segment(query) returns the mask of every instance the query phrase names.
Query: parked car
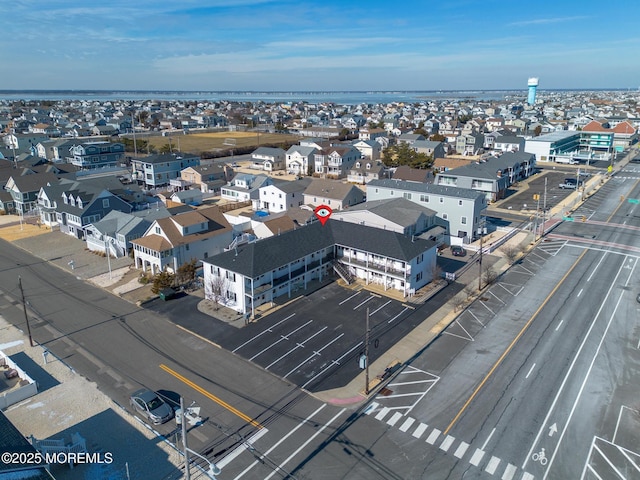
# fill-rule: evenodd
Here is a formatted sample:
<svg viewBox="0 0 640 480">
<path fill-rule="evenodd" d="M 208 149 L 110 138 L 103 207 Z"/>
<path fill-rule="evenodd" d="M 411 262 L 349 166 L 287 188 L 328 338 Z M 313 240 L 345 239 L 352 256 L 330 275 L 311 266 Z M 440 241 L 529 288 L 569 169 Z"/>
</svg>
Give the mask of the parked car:
<svg viewBox="0 0 640 480">
<path fill-rule="evenodd" d="M 458 256 L 462 257 L 466 256 L 466 251 L 463 247 L 454 245 L 455 246 L 451 246 L 451 252 L 453 256 Z"/>
<path fill-rule="evenodd" d="M 145 417 L 155 425 L 165 423 L 174 417 L 174 410 L 158 396 L 155 392 L 145 389 L 141 389 L 132 394 L 130 398 L 130 403 L 133 409 Z"/>
<path fill-rule="evenodd" d="M 577 184 L 574 182 L 575 183 L 571 183 L 563 182 L 565 183 L 560 183 L 559 186 L 560 189 L 575 189 L 577 188 Z"/>
</svg>

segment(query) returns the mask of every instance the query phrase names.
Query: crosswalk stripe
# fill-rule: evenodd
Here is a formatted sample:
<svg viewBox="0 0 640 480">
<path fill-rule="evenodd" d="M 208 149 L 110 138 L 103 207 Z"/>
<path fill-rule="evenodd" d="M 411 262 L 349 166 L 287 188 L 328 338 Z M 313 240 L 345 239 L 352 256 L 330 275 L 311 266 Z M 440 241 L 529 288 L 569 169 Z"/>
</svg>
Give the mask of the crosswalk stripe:
<svg viewBox="0 0 640 480">
<path fill-rule="evenodd" d="M 395 412 L 392 416 L 387 422 L 388 425 L 393 426 L 397 423 L 397 422 L 402 416 L 402 414 L 398 412 Z"/>
<path fill-rule="evenodd" d="M 447 435 L 447 436 L 440 446 L 439 448 L 445 452 L 447 452 L 450 447 L 453 443 L 455 439 L 455 438 L 449 435 Z"/>
<path fill-rule="evenodd" d="M 378 413 L 375 417 L 376 420 L 382 420 L 390 410 L 388 407 L 383 407 Z"/>
<path fill-rule="evenodd" d="M 415 419 L 411 417 L 410 417 L 405 420 L 405 422 L 399 427 L 400 431 L 405 432 L 408 430 L 415 421 Z"/>
<path fill-rule="evenodd" d="M 477 467 L 484 455 L 486 453 L 478 448 L 477 448 L 472 457 L 470 461 L 470 463 Z"/>
<path fill-rule="evenodd" d="M 423 423 L 420 423 L 420 424 L 412 434 L 412 436 L 419 439 L 421 437 L 428 427 L 428 425 Z"/>
<path fill-rule="evenodd" d="M 494 456 L 492 456 L 488 463 L 486 469 L 485 467 L 485 471 L 492 475 L 496 472 L 495 471 L 500 463 L 500 459 Z"/>
<path fill-rule="evenodd" d="M 463 457 L 467 450 L 469 446 L 470 445 L 465 442 L 461 442 L 460 444 L 454 453 L 454 456 L 460 459 Z"/>
<path fill-rule="evenodd" d="M 369 415 L 374 412 L 379 405 L 380 404 L 376 402 L 372 402 L 367 408 L 364 412 L 367 415 Z"/>
<path fill-rule="evenodd" d="M 434 429 L 429 436 L 426 441 L 428 443 L 432 445 L 434 444 L 436 440 L 439 436 L 441 432 L 440 430 L 436 429 Z"/>
<path fill-rule="evenodd" d="M 534 480 L 535 477 L 527 472 L 525 472 L 522 478 L 522 480 Z"/>
<path fill-rule="evenodd" d="M 517 470 L 517 467 L 511 464 L 508 464 L 501 478 L 501 480 L 512 480 Z"/>
</svg>

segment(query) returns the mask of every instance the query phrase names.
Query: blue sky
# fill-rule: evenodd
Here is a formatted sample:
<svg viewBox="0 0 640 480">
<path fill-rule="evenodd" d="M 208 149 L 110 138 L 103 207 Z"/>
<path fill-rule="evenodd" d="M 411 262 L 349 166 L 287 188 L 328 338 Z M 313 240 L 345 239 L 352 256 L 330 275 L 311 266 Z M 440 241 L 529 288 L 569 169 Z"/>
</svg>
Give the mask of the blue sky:
<svg viewBox="0 0 640 480">
<path fill-rule="evenodd" d="M 489 0 L 392 1 L 220 0 L 135 0 L 110 0 L 106 2 L 58 0 L 15 0 L 5 7 L 0 20 L 0 89 L 253 90 L 285 91 L 482 89 L 525 88 L 528 76 L 540 77 L 540 88 L 638 88 L 640 84 L 640 1 L 608 2 L 600 0 L 548 0 L 508 2 Z"/>
</svg>

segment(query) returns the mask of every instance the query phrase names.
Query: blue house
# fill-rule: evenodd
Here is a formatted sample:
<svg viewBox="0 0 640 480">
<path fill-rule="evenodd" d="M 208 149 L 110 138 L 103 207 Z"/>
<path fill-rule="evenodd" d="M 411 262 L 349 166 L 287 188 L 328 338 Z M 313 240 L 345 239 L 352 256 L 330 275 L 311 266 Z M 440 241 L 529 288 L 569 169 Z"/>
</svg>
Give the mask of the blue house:
<svg viewBox="0 0 640 480">
<path fill-rule="evenodd" d="M 181 171 L 186 168 L 200 165 L 200 157 L 191 154 L 175 153 L 169 154 L 158 154 L 136 159 L 132 159 L 132 176 L 139 184 L 143 184 L 148 188 L 155 188 L 169 185 L 171 179 L 175 179 L 181 177 Z"/>
</svg>

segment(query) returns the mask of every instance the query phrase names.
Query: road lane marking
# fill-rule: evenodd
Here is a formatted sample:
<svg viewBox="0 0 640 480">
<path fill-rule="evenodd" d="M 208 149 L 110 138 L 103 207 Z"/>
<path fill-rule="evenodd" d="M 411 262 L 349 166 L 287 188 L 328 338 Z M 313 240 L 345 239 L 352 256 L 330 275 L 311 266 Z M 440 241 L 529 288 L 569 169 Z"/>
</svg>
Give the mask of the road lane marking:
<svg viewBox="0 0 640 480">
<path fill-rule="evenodd" d="M 470 460 L 471 464 L 477 467 L 482 459 L 485 453 L 485 452 L 477 448 Z"/>
<path fill-rule="evenodd" d="M 501 478 L 501 480 L 512 480 L 517 470 L 517 467 L 511 464 L 508 464 Z"/>
<path fill-rule="evenodd" d="M 420 424 L 412 434 L 412 436 L 419 439 L 424 433 L 428 427 L 428 425 L 423 423 L 420 423 Z"/>
<path fill-rule="evenodd" d="M 294 334 L 306 326 L 313 322 L 313 320 L 309 320 L 309 321 L 290 332 L 285 335 L 280 335 L 280 339 L 272 343 L 256 354 L 249 359 L 249 361 L 252 361 L 263 353 L 267 351 L 281 342 L 285 340 L 288 340 L 290 336 Z"/>
<path fill-rule="evenodd" d="M 455 424 L 498 367 L 503 361 L 534 320 L 544 308 L 550 299 L 556 292 L 572 272 L 586 253 L 586 249 L 580 255 L 571 267 L 541 304 L 510 344 L 483 379 L 444 431 L 446 435 Z"/>
<path fill-rule="evenodd" d="M 347 302 L 348 301 L 361 293 L 361 291 L 359 291 L 357 292 L 341 302 L 337 305 L 341 305 Z"/>
<path fill-rule="evenodd" d="M 580 290 L 577 295 L 577 297 L 578 299 L 581 295 L 583 291 L 583 289 L 580 289 Z"/>
<path fill-rule="evenodd" d="M 215 464 L 221 469 L 230 463 L 241 454 L 244 450 L 250 450 L 253 448 L 253 444 L 268 432 L 268 428 L 265 427 L 249 438 L 246 442 L 244 441 L 229 454 L 225 456 L 222 460 Z M 207 441 L 206 437 L 203 441 Z"/>
<path fill-rule="evenodd" d="M 405 432 L 412 426 L 415 421 L 415 419 L 411 417 L 410 417 L 405 420 L 405 421 L 399 428 L 400 431 Z"/>
<path fill-rule="evenodd" d="M 530 375 L 535 367 L 536 363 L 533 363 L 533 364 L 527 374 L 525 378 L 526 379 L 528 379 Z"/>
<path fill-rule="evenodd" d="M 461 442 L 460 444 L 454 453 L 454 456 L 460 459 L 463 457 L 467 450 L 469 446 L 470 445 L 465 442 Z"/>
<path fill-rule="evenodd" d="M 401 312 L 394 317 L 388 321 L 389 324 L 393 322 L 394 320 L 400 316 L 409 309 L 409 307 L 405 307 Z"/>
<path fill-rule="evenodd" d="M 290 350 L 277 359 L 267 366 L 264 368 L 268 369 L 275 364 L 299 348 L 300 348 L 304 347 L 305 343 L 306 343 L 321 333 L 329 327 L 326 326 L 302 342 L 301 343 L 297 343 L 295 347 Z"/>
<path fill-rule="evenodd" d="M 367 415 L 369 415 L 375 411 L 375 410 L 379 405 L 380 404 L 376 402 L 372 402 L 365 410 L 364 413 Z"/>
<path fill-rule="evenodd" d="M 268 480 L 278 473 L 282 474 L 283 472 L 287 476 L 289 476 L 282 468 L 294 457 L 310 443 L 319 435 L 324 431 L 324 429 L 346 411 L 346 408 L 342 408 L 330 421 L 326 423 L 312 436 L 296 450 L 279 465 L 275 467 L 272 473 L 265 478 L 265 480 Z"/>
<path fill-rule="evenodd" d="M 324 408 L 326 407 L 326 404 L 323 404 L 307 417 L 294 428 L 286 435 L 277 442 L 257 459 L 237 476 L 236 476 L 234 480 L 238 480 L 241 478 L 260 462 L 288 438 L 292 435 L 312 418 Z"/>
<path fill-rule="evenodd" d="M 326 367 L 308 381 L 300 388 L 304 388 L 318 377 L 323 374 L 330 368 L 331 368 L 335 365 L 340 365 L 340 361 L 346 356 L 359 347 L 364 343 L 361 341 L 336 360 L 332 360 L 332 362 Z"/>
<path fill-rule="evenodd" d="M 390 303 L 391 303 L 391 299 L 384 304 L 369 314 L 371 316 L 386 306 Z"/>
<path fill-rule="evenodd" d="M 372 295 L 365 300 L 359 304 L 355 307 L 352 309 L 355 310 L 361 306 L 368 302 L 374 298 L 377 298 Z"/>
<path fill-rule="evenodd" d="M 263 429 L 264 427 L 255 420 L 238 410 L 237 409 L 221 399 L 207 391 L 203 388 L 164 364 L 160 364 L 160 368 L 173 376 L 200 393 L 221 406 L 247 422 L 248 423 L 257 428 Z"/>
<path fill-rule="evenodd" d="M 598 269 L 598 268 L 606 256 L 607 256 L 608 252 L 605 252 L 596 266 L 590 275 L 587 280 L 587 282 L 589 282 Z"/>
<path fill-rule="evenodd" d="M 426 440 L 426 442 L 432 445 L 436 443 L 435 442 L 439 436 L 440 436 L 441 432 L 439 429 L 435 429 L 434 427 L 434 429 L 431 433 Z"/>
<path fill-rule="evenodd" d="M 491 432 L 485 441 L 481 448 L 481 450 L 485 450 L 496 429 L 497 428 L 493 428 Z"/>
<path fill-rule="evenodd" d="M 496 472 L 495 471 L 500 463 L 500 459 L 494 456 L 492 456 L 488 463 L 486 469 L 485 467 L 485 471 L 492 475 Z"/>
<path fill-rule="evenodd" d="M 556 331 L 558 331 L 561 326 L 562 325 L 564 320 L 562 318 L 559 323 L 555 330 Z"/>
<path fill-rule="evenodd" d="M 402 414 L 398 412 L 395 412 L 392 416 L 387 422 L 388 425 L 393 426 L 398 422 L 401 417 L 402 419 Z"/>
<path fill-rule="evenodd" d="M 447 452 L 453 443 L 455 439 L 453 436 L 448 435 L 444 440 L 440 446 L 439 448 L 445 452 Z"/>
<path fill-rule="evenodd" d="M 294 316 L 295 316 L 295 312 L 287 317 L 268 328 L 261 332 L 233 350 L 232 349 L 232 353 L 234 353 L 238 350 L 244 346 L 245 346 L 262 335 L 268 332 L 272 332 L 272 329 L 287 320 Z"/>
</svg>

